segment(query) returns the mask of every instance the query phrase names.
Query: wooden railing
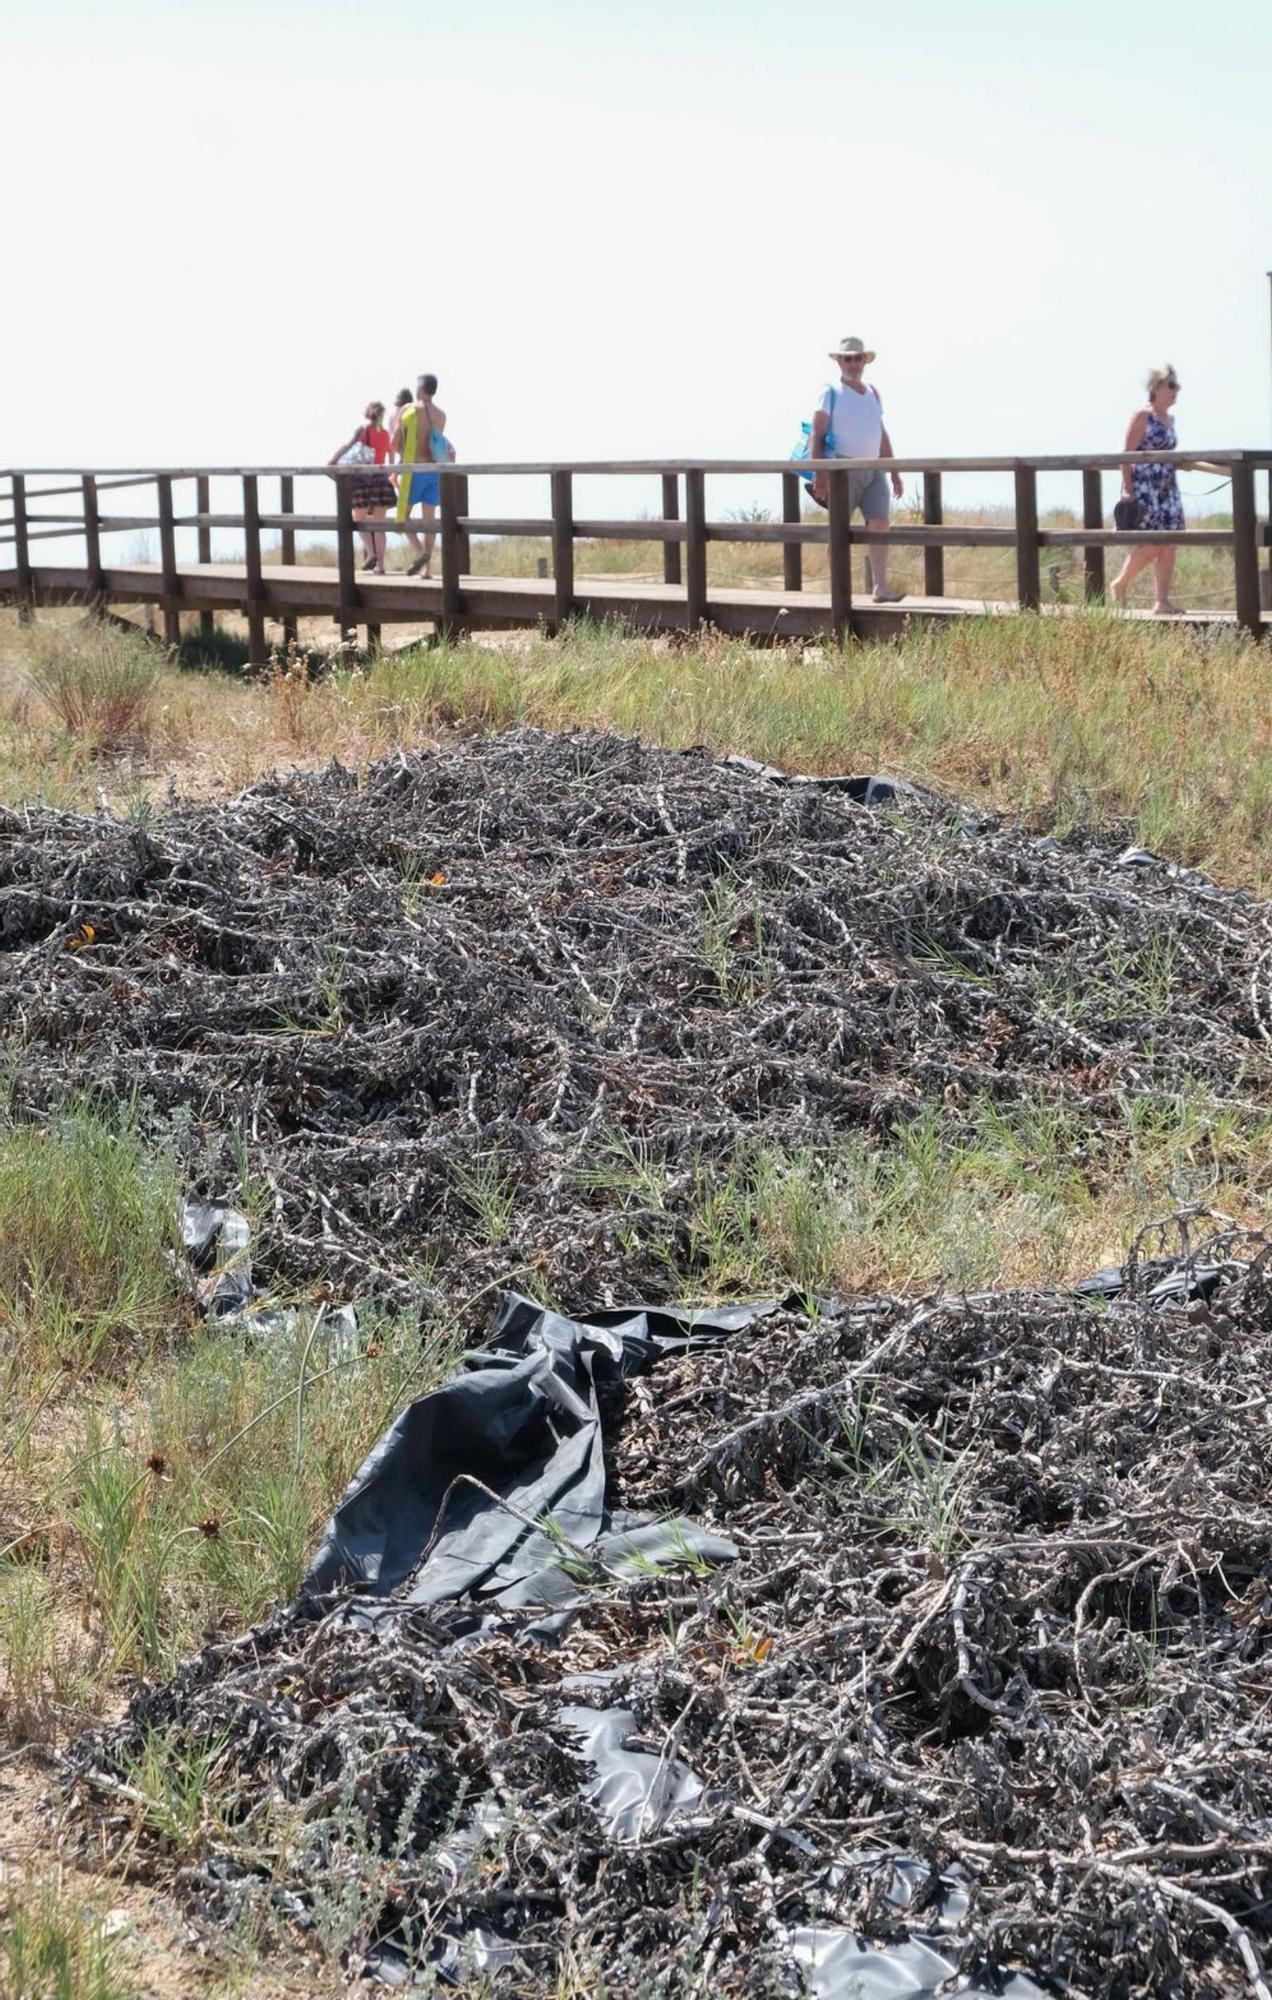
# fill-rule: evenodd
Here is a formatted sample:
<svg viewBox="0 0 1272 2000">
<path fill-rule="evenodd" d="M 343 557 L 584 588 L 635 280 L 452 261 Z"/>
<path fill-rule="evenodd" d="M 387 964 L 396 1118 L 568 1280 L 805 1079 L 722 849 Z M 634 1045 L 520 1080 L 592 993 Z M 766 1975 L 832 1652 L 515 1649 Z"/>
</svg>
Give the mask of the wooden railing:
<svg viewBox="0 0 1272 2000">
<path fill-rule="evenodd" d="M 830 484 L 825 519 L 803 514 L 803 473 L 786 460 L 634 461 L 453 464 L 432 467 L 440 476 L 441 613 L 444 624 L 464 624 L 463 586 L 473 536 L 542 536 L 552 548 L 551 621 L 562 624 L 575 609 L 574 552 L 578 539 L 662 543 L 664 582 L 684 592 L 684 624 L 695 628 L 709 618 L 707 551 L 712 542 L 780 544 L 785 590 L 802 590 L 804 547 L 828 547 L 831 625 L 840 636 L 852 631 L 852 550 L 879 541 L 924 549 L 924 593 L 937 598 L 945 592 L 944 551 L 950 547 L 1009 547 L 1015 550 L 1016 600 L 1022 610 L 1041 606 L 1041 559 L 1046 550 L 1082 548 L 1085 596 L 1096 601 L 1105 591 L 1105 550 L 1139 545 L 1225 548 L 1233 554 L 1236 621 L 1253 634 L 1265 630 L 1261 581 L 1260 553 L 1272 546 L 1272 532 L 1257 512 L 1256 473 L 1267 471 L 1272 514 L 1272 452 L 1219 450 L 1206 452 L 968 458 L 818 461 Z M 104 599 L 108 581 L 102 546 L 107 537 L 157 530 L 165 633 L 175 639 L 182 596 L 177 534 L 195 531 L 198 564 L 210 563 L 213 530 L 231 530 L 243 538 L 244 602 L 254 655 L 264 647 L 263 535 L 280 534 L 282 563 L 295 562 L 297 534 L 335 533 L 339 623 L 350 628 L 375 616 L 358 579 L 358 527 L 352 515 L 351 483 L 366 467 L 286 467 L 10 470 L 0 475 L 0 576 L 6 544 L 15 554 L 7 594 L 26 615 L 37 595 L 36 543 L 75 537 L 85 542 L 85 595 Z M 1232 485 L 1231 527 L 1122 532 L 1105 526 L 1102 476 L 1129 464 L 1172 463 L 1186 469 L 1201 459 L 1224 473 Z M 884 534 L 851 524 L 844 474 L 879 467 L 922 478 L 922 522 L 901 519 Z M 661 516 L 651 519 L 596 519 L 577 513 L 578 482 L 597 477 L 657 477 L 661 486 Z M 943 475 L 1010 475 L 1015 499 L 1011 525 L 946 522 L 943 510 Z M 780 482 L 781 519 L 713 520 L 707 516 L 707 479 L 728 474 Z M 547 478 L 550 513 L 531 517 L 471 514 L 470 481 L 511 475 Z M 1047 473 L 1081 474 L 1082 526 L 1044 529 L 1039 522 L 1038 478 Z M 296 510 L 295 481 L 318 478 L 335 485 L 334 512 Z M 107 512 L 103 496 L 139 487 L 154 489 L 154 512 L 138 515 Z M 211 481 L 236 481 L 242 502 L 229 512 L 211 510 Z M 391 534 L 422 530 L 419 518 L 375 522 L 376 531 Z M 262 507 L 262 485 L 277 482 L 277 510 Z M 178 489 L 193 489 L 193 511 L 177 510 Z M 50 502 L 69 502 L 71 511 L 48 511 Z"/>
</svg>

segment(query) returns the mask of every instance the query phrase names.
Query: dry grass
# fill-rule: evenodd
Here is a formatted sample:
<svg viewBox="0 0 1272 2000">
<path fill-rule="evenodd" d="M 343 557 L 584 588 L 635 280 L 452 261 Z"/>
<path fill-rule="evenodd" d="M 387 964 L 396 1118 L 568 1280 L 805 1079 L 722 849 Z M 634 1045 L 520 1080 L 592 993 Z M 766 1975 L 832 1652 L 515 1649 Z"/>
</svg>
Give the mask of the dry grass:
<svg viewBox="0 0 1272 2000">
<path fill-rule="evenodd" d="M 147 742 L 152 706 L 162 667 L 161 657 L 142 634 L 125 631 L 118 624 L 58 621 L 40 624 L 31 630 L 26 678 L 30 689 L 41 699 L 64 732 L 91 752 L 113 751 Z"/>
<path fill-rule="evenodd" d="M 1272 883 L 1272 720 L 1261 654 L 1237 635 L 1146 626 L 1096 612 L 1068 617 L 967 620 L 946 628 L 919 628 L 892 645 L 755 649 L 740 641 L 712 639 L 692 648 L 582 625 L 555 642 L 533 633 L 451 646 L 409 647 L 315 676 L 302 658 L 254 684 L 221 672 L 158 668 L 151 693 L 149 745 L 103 763 L 97 741 L 71 736 L 30 699 L 28 648 L 69 620 L 44 620 L 29 633 L 0 619 L 0 799 L 91 805 L 104 795 L 117 810 L 146 812 L 170 790 L 203 798 L 231 791 L 280 766 L 317 765 L 335 756 L 354 767 L 401 744 L 420 746 L 455 728 L 597 725 L 658 742 L 746 752 L 796 770 L 897 770 L 959 797 L 1020 815 L 1045 830 L 1117 821 L 1137 843 L 1261 891 Z"/>
</svg>

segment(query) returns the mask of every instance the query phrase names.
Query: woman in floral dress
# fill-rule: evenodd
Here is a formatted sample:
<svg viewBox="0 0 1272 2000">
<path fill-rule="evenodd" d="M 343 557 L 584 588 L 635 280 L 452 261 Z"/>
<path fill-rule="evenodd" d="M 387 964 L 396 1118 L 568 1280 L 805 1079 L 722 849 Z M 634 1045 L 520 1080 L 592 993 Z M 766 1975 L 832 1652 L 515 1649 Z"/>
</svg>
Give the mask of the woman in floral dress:
<svg viewBox="0 0 1272 2000">
<path fill-rule="evenodd" d="M 1150 463 L 1123 467 L 1122 498 L 1136 502 L 1139 510 L 1138 529 L 1183 530 L 1185 521 L 1174 465 Z M 1175 451 L 1176 433 L 1170 414 L 1181 387 L 1172 365 L 1151 370 L 1148 379 L 1148 406 L 1135 412 L 1127 429 L 1126 451 Z M 1129 548 L 1122 569 L 1109 587 L 1113 602 L 1123 605 L 1134 577 L 1151 564 L 1155 566 L 1156 589 L 1155 613 L 1160 616 L 1176 615 L 1178 609 L 1170 600 L 1170 585 L 1176 557 L 1176 544 L 1142 545 Z"/>
</svg>

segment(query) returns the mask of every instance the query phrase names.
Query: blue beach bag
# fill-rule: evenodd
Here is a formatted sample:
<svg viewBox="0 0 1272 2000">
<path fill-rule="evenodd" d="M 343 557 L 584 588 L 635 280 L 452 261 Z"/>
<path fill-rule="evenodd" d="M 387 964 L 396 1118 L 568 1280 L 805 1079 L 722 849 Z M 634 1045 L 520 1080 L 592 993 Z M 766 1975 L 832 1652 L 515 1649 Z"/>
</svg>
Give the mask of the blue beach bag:
<svg viewBox="0 0 1272 2000">
<path fill-rule="evenodd" d="M 793 463 L 805 462 L 811 463 L 812 424 L 805 421 L 801 426 L 801 435 L 790 455 Z M 831 385 L 831 398 L 830 425 L 824 440 L 826 455 L 835 455 L 836 443 L 833 431 L 834 416 L 838 391 Z M 805 488 L 812 493 L 813 477 L 810 471 L 804 477 Z"/>
</svg>

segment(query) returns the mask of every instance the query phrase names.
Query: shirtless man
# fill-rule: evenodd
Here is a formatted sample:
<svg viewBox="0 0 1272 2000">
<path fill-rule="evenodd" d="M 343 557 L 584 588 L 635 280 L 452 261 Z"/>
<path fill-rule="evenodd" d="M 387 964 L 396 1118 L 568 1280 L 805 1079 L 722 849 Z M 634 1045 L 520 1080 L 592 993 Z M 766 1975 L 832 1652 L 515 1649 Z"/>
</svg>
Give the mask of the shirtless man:
<svg viewBox="0 0 1272 2000">
<path fill-rule="evenodd" d="M 433 400 L 439 384 L 435 375 L 425 374 L 418 377 L 415 401 L 396 411 L 390 434 L 391 446 L 403 467 L 432 466 L 438 462 L 433 439 L 444 437 L 446 414 Z M 436 537 L 432 526 L 440 499 L 440 482 L 438 472 L 406 470 L 399 477 L 396 519 L 406 521 L 417 504 L 426 527 L 424 545 L 412 527 L 407 535 L 415 556 L 406 573 L 430 579 L 430 563 Z"/>
</svg>

